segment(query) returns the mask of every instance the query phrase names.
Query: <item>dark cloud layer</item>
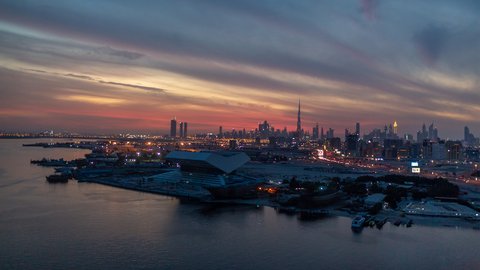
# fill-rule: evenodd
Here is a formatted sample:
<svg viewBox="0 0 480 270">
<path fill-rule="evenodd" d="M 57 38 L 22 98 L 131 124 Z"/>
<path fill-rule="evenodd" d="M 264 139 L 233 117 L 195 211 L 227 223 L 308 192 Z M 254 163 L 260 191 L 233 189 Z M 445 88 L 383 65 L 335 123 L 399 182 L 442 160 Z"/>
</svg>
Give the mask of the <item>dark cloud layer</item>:
<svg viewBox="0 0 480 270">
<path fill-rule="evenodd" d="M 438 26 L 430 25 L 423 29 L 419 32 L 414 35 L 414 40 L 417 44 L 419 50 L 422 55 L 426 61 L 430 64 L 434 64 L 440 56 L 443 50 L 448 39 L 449 35 L 448 31 L 444 27 Z"/>
</svg>

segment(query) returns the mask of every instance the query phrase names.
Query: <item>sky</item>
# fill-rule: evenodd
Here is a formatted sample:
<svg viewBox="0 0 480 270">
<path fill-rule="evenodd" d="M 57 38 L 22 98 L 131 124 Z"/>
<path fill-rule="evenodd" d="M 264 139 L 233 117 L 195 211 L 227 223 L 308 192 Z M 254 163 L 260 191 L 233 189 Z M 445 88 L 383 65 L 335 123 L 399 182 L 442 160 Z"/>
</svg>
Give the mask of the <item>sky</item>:
<svg viewBox="0 0 480 270">
<path fill-rule="evenodd" d="M 221 124 L 225 130 L 257 127 L 265 119 L 276 128 L 294 130 L 296 126 L 297 103 L 301 100 L 303 128 L 308 131 L 317 123 L 325 128 L 333 127 L 340 136 L 346 127 L 353 131 L 356 121 L 362 124 L 362 133 L 397 121 L 401 133 L 415 134 L 422 124 L 435 123 L 442 138 L 462 138 L 465 124 L 476 136 L 480 134 L 480 0 L 344 0 L 340 1 L 260 0 L 225 1 L 217 0 L 138 1 L 122 0 L 0 0 L 0 130 L 36 131 L 49 130 L 91 133 L 147 132 L 153 134 L 168 134 L 170 118 L 188 122 L 190 132 L 216 131 Z"/>
</svg>

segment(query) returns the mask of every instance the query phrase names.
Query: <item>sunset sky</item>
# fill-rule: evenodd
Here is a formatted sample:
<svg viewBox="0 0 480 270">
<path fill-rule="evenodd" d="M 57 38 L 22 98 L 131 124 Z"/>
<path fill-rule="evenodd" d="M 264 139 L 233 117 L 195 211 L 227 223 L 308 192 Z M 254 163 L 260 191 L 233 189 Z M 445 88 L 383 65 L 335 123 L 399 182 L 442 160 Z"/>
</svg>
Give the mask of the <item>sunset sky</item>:
<svg viewBox="0 0 480 270">
<path fill-rule="evenodd" d="M 362 132 L 397 121 L 401 133 L 414 133 L 424 124 L 436 123 L 441 137 L 462 138 L 465 124 L 477 137 L 480 133 L 480 0 L 390 0 L 300 1 L 256 0 L 246 1 L 194 0 L 162 1 L 100 0 L 38 1 L 0 0 L 0 130 L 40 131 L 47 130 L 100 133 L 131 132 L 167 133 L 171 117 L 188 122 L 190 131 L 217 131 L 220 124 L 224 129 L 255 128 L 260 121 L 267 120 L 276 128 L 293 130 L 296 124 L 297 101 L 301 98 L 304 129 L 309 130 L 317 121 L 320 126 L 335 128 L 337 135 L 342 135 L 345 128 L 353 129 L 356 121 L 362 123 Z"/>
</svg>

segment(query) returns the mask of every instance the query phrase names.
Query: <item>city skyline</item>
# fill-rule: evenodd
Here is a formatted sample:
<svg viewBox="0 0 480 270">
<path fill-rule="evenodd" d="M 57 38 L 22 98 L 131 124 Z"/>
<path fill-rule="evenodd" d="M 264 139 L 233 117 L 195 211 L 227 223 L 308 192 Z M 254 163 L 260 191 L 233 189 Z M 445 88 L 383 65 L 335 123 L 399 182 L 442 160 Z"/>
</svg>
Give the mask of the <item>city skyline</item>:
<svg viewBox="0 0 480 270">
<path fill-rule="evenodd" d="M 389 133 L 403 139 L 410 140 L 416 138 L 415 141 L 420 142 L 426 139 L 461 140 L 467 141 L 475 140 L 475 134 L 471 133 L 469 126 L 464 126 L 462 131 L 463 137 L 443 137 L 439 135 L 439 131 L 434 122 L 430 123 L 427 131 L 425 122 L 416 131 L 410 132 L 398 130 L 398 124 L 395 119 L 393 122 L 387 123 L 383 126 L 378 126 L 371 129 L 367 129 L 363 128 L 361 132 L 360 122 L 356 122 L 354 129 L 347 127 L 345 129 L 345 138 L 350 134 L 357 136 L 357 140 L 376 132 L 376 129 L 380 131 L 384 130 L 385 134 Z M 282 127 L 274 126 L 266 120 L 258 122 L 258 129 L 255 125 L 253 128 L 239 127 L 228 130 L 223 129 L 223 124 L 218 125 L 219 131 L 217 134 L 213 129 L 202 133 L 209 133 L 217 135 L 219 138 L 223 138 L 225 133 L 240 132 L 250 132 L 254 131 L 260 134 L 266 131 L 269 133 L 271 128 L 272 133 L 279 132 L 286 136 L 285 132 L 296 137 L 303 137 L 307 134 L 312 140 L 328 138 L 328 135 L 323 132 L 328 128 L 329 132 L 332 132 L 331 137 L 337 137 L 342 138 L 338 129 L 335 136 L 333 133 L 336 130 L 331 127 L 320 126 L 318 122 L 314 125 L 310 127 L 306 127 L 302 126 L 301 109 L 301 100 L 299 99 L 298 104 L 296 129 L 288 129 L 287 126 Z M 183 131 L 183 126 L 188 122 L 179 122 L 179 127 L 180 136 L 177 136 L 177 120 L 175 116 L 170 121 L 170 130 L 169 134 L 164 136 L 186 138 L 186 131 Z M 412 137 L 410 139 L 405 137 Z M 196 133 L 201 134 L 202 132 Z"/>
<path fill-rule="evenodd" d="M 425 1 L 405 4 L 394 1 L 351 1 L 342 2 L 230 2 L 214 1 L 134 4 L 114 1 L 91 2 L 1 1 L 0 6 L 0 76 L 2 83 L 2 99 L 0 103 L 0 125 L 2 129 L 31 131 L 52 129 L 96 133 L 141 132 L 168 134 L 168 122 L 175 116 L 188 123 L 189 134 L 200 132 L 216 132 L 220 124 L 225 131 L 235 128 L 254 128 L 257 123 L 266 120 L 278 129 L 295 130 L 298 97 L 301 101 L 302 127 L 310 132 L 317 123 L 326 130 L 331 127 L 338 132 L 346 128 L 354 130 L 356 122 L 360 122 L 364 131 L 397 121 L 399 132 L 415 135 L 422 125 L 434 122 L 443 138 L 462 138 L 465 125 L 474 134 L 480 134 L 479 105 L 479 64 L 480 31 L 478 14 L 480 7 L 475 1 Z"/>
</svg>

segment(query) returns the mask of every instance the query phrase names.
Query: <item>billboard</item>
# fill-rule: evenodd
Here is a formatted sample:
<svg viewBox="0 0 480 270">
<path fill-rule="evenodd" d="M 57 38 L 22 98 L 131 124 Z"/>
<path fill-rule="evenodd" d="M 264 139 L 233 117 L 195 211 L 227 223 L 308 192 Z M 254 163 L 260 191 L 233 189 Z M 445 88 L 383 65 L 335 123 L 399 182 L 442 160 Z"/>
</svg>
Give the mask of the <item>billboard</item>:
<svg viewBox="0 0 480 270">
<path fill-rule="evenodd" d="M 420 172 L 420 168 L 416 167 L 413 167 L 411 171 L 413 172 L 411 173 L 415 173 L 419 174 Z"/>
</svg>

